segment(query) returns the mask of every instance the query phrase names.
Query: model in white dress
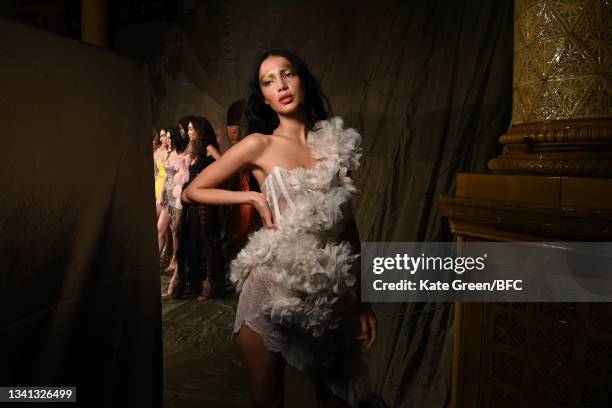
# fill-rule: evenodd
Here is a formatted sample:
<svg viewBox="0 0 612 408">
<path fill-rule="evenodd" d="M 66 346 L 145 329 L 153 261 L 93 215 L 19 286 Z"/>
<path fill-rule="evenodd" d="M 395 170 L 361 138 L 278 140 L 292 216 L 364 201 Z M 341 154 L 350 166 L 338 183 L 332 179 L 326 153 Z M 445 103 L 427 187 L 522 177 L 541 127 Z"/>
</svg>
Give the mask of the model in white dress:
<svg viewBox="0 0 612 408">
<path fill-rule="evenodd" d="M 306 369 L 316 378 L 326 383 L 333 392 L 353 405 L 368 397 L 367 376 L 360 357 L 359 344 L 355 340 L 355 295 L 352 291 L 357 278 L 350 273 L 351 266 L 358 258 L 350 244 L 339 239 L 351 207 L 351 200 L 359 193 L 347 173 L 358 168 L 361 155 L 361 137 L 354 129 L 344 129 L 340 117 L 316 123 L 315 130 L 308 133 L 307 142 L 317 164 L 311 168 L 298 167 L 290 170 L 276 165 L 265 179 L 262 188 L 271 210 L 276 229 L 260 229 L 251 235 L 248 243 L 231 264 L 231 278 L 241 292 L 233 333 L 237 334 L 244 323 L 261 336 L 267 349 L 281 354 L 288 363 L 299 369 Z"/>
</svg>

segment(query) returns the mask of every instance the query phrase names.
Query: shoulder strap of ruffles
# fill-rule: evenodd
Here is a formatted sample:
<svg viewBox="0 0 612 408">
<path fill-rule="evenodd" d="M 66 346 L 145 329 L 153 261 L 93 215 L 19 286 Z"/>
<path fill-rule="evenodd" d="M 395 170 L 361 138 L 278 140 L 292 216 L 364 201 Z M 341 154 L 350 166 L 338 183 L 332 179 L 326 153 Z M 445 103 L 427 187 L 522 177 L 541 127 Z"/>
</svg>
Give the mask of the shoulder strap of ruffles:
<svg viewBox="0 0 612 408">
<path fill-rule="evenodd" d="M 328 120 L 319 121 L 315 125 L 316 130 L 311 132 L 308 139 L 312 154 L 315 159 L 337 160 L 341 166 L 351 170 L 355 170 L 359 167 L 362 154 L 361 140 L 361 136 L 356 130 L 351 128 L 345 129 L 343 121 L 340 117 L 335 117 Z"/>
</svg>

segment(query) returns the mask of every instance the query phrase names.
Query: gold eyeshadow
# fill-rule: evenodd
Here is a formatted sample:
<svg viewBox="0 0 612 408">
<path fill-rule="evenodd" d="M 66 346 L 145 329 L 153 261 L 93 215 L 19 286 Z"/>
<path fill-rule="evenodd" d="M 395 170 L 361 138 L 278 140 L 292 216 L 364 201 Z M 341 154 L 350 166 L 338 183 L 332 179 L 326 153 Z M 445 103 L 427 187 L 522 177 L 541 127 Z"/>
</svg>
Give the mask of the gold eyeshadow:
<svg viewBox="0 0 612 408">
<path fill-rule="evenodd" d="M 268 80 L 274 80 L 276 76 L 272 73 L 270 72 L 263 75 L 260 80 L 260 83 L 263 84 Z M 284 75 L 289 73 L 294 74 L 295 74 L 293 67 L 285 67 L 280 69 L 280 75 Z"/>
</svg>

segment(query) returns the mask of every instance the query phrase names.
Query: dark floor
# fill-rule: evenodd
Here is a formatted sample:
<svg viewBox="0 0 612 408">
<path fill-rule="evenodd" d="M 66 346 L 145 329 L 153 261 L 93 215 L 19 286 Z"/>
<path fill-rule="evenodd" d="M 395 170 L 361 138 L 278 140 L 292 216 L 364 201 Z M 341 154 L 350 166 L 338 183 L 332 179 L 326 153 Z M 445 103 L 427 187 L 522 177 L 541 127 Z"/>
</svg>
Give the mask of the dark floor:
<svg viewBox="0 0 612 408">
<path fill-rule="evenodd" d="M 231 408 L 245 408 L 250 407 L 240 359 L 231 338 L 237 300 L 235 295 L 212 299 L 199 304 L 194 296 L 185 296 L 185 300 L 162 301 L 164 352 L 164 408 L 214 407 Z M 311 383 L 306 375 L 288 367 L 285 374 L 286 394 L 286 408 L 307 408 L 316 407 Z M 169 277 L 161 277 L 162 292 L 166 287 Z"/>
</svg>

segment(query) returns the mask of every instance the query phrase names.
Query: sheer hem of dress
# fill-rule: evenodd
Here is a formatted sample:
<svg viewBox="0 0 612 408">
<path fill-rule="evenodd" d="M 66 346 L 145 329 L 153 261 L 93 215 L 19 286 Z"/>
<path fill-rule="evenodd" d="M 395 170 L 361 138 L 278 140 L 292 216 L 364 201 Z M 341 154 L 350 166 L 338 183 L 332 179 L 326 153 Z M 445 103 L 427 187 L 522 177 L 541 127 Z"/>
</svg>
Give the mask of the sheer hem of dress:
<svg viewBox="0 0 612 408">
<path fill-rule="evenodd" d="M 244 324 L 261 336 L 267 350 L 281 355 L 287 363 L 299 370 L 306 371 L 315 378 L 327 385 L 332 392 L 353 406 L 358 406 L 359 402 L 366 401 L 371 397 L 367 374 L 367 369 L 364 363 L 359 343 L 353 338 L 350 319 L 346 318 L 346 324 L 336 329 L 328 331 L 324 337 L 315 339 L 308 333 L 286 328 L 272 322 L 261 311 L 261 303 L 268 295 L 268 289 L 273 283 L 265 273 L 257 268 L 245 282 L 238 304 L 232 336 L 236 336 Z"/>
</svg>

